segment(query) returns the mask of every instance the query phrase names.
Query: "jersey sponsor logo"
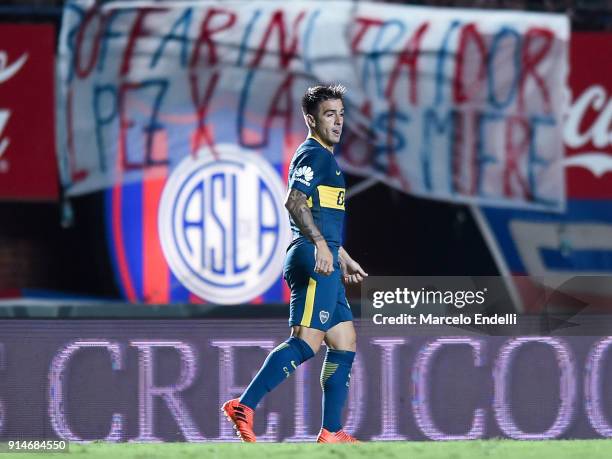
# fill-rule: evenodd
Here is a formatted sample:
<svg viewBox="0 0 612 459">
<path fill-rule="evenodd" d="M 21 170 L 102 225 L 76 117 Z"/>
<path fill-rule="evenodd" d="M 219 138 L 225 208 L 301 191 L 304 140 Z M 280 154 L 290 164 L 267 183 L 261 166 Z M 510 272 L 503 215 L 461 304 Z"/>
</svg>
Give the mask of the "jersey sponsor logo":
<svg viewBox="0 0 612 459">
<path fill-rule="evenodd" d="M 337 170 L 336 171 L 336 175 L 339 176 L 341 175 L 341 171 Z"/>
<path fill-rule="evenodd" d="M 294 180 L 304 184 L 309 187 L 314 176 L 314 172 L 312 171 L 311 167 L 307 166 L 303 166 L 296 169 L 293 176 Z"/>
<path fill-rule="evenodd" d="M 267 161 L 251 153 L 244 152 L 232 145 L 218 145 L 215 156 L 205 149 L 195 157 L 189 156 L 183 159 L 173 171 L 163 191 L 160 203 L 158 226 L 163 252 L 170 268 L 178 280 L 189 290 L 205 300 L 221 304 L 228 304 L 246 302 L 262 294 L 278 279 L 283 266 L 284 250 L 290 239 L 289 225 L 284 213 L 284 185 L 279 175 Z"/>
<path fill-rule="evenodd" d="M 319 313 L 319 317 L 321 324 L 325 324 L 329 318 L 329 312 L 327 311 L 320 311 Z"/>
</svg>

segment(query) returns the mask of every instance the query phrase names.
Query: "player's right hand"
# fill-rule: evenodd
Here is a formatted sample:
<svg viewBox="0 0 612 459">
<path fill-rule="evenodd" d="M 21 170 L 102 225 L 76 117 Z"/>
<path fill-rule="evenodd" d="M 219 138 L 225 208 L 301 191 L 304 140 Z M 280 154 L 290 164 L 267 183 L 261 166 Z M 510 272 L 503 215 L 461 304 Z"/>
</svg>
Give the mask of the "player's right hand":
<svg viewBox="0 0 612 459">
<path fill-rule="evenodd" d="M 334 270 L 333 263 L 333 255 L 325 241 L 318 241 L 315 245 L 315 266 L 314 271 L 321 274 L 326 275 L 330 275 Z"/>
</svg>

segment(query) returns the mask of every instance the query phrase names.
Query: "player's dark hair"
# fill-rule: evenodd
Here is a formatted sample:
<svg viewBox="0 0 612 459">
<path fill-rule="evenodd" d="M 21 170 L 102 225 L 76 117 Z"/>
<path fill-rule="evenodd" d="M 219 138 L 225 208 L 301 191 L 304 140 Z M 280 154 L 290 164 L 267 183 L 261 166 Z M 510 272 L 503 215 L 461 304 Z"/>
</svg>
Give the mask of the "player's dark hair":
<svg viewBox="0 0 612 459">
<path fill-rule="evenodd" d="M 333 100 L 337 99 L 342 100 L 345 93 L 346 93 L 346 88 L 342 85 L 337 84 L 326 86 L 319 85 L 308 88 L 302 99 L 302 110 L 305 115 L 307 114 L 316 115 L 320 103 L 326 100 Z"/>
</svg>

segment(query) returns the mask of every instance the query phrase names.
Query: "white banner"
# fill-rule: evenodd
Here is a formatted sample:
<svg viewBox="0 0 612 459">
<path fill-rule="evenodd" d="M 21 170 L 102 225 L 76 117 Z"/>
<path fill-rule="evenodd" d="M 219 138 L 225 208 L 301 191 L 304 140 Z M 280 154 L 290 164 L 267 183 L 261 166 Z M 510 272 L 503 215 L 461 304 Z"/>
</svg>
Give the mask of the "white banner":
<svg viewBox="0 0 612 459">
<path fill-rule="evenodd" d="M 63 183 L 69 196 L 143 179 L 149 172 L 161 169 L 166 175 L 185 157 L 204 145 L 233 144 L 266 158 L 283 176 L 294 149 L 306 136 L 299 101 L 306 87 L 319 83 L 339 82 L 347 86 L 347 128 L 337 153 L 347 171 L 376 178 L 415 195 L 452 201 L 553 210 L 565 208 L 562 123 L 567 103 L 567 88 L 569 24 L 565 16 L 517 12 L 429 8 L 349 1 L 272 2 L 268 1 L 200 2 L 111 2 L 95 6 L 93 1 L 78 0 L 66 4 L 60 40 L 58 108 L 59 159 Z"/>
</svg>

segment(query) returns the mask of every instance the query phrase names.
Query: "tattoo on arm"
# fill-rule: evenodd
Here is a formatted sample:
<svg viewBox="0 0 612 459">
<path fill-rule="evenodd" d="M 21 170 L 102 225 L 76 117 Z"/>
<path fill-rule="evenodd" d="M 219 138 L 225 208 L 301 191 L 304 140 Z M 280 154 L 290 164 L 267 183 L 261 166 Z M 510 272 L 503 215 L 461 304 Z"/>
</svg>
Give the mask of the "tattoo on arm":
<svg viewBox="0 0 612 459">
<path fill-rule="evenodd" d="M 305 194 L 295 189 L 291 189 L 287 197 L 285 205 L 294 221 L 301 230 L 303 235 L 310 239 L 313 243 L 324 239 L 320 231 L 315 224 L 311 211 L 307 204 L 307 198 Z"/>
</svg>

